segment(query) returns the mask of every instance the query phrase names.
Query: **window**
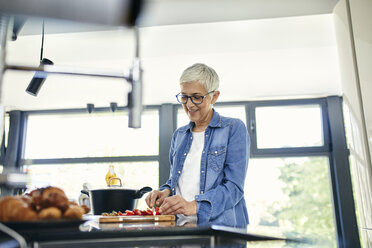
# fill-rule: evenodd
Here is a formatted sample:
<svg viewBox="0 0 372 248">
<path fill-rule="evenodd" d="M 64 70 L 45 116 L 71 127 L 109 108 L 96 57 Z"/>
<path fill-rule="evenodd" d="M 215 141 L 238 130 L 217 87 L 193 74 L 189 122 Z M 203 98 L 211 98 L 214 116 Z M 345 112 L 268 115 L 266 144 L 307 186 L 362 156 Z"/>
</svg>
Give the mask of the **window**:
<svg viewBox="0 0 372 248">
<path fill-rule="evenodd" d="M 29 176 L 29 185 L 33 187 L 42 187 L 50 185 L 62 188 L 71 200 L 77 201 L 85 182 L 93 189 L 106 187 L 105 177 L 110 164 L 114 165 L 116 174 L 122 180 L 123 188 L 139 189 L 148 185 L 156 190 L 159 186 L 159 164 L 156 158 L 159 153 L 159 121 L 158 110 L 144 110 L 142 117 L 142 128 L 138 129 L 128 128 L 128 118 L 125 114 L 99 112 L 94 114 L 61 113 L 57 114 L 29 114 L 28 121 L 24 164 L 23 169 Z M 126 161 L 111 163 L 105 160 L 98 163 L 95 158 L 121 157 Z M 154 156 L 148 161 L 138 161 L 142 156 Z M 140 198 L 138 207 L 145 207 L 145 203 Z M 85 162 L 84 158 L 90 158 L 89 164 Z M 69 159 L 77 160 L 73 163 L 68 163 Z M 133 156 L 141 156 L 134 161 Z M 42 161 L 48 158 L 48 162 Z"/>
<path fill-rule="evenodd" d="M 320 105 L 295 105 L 293 106 L 276 106 L 258 107 L 255 109 L 257 140 L 257 149 L 270 148 L 282 148 L 301 147 L 324 146 L 323 135 L 322 118 Z"/>
<path fill-rule="evenodd" d="M 356 202 L 355 206 L 357 210 L 356 212 L 359 226 L 362 228 L 372 226 L 372 221 L 371 217 L 372 209 L 372 205 L 371 201 L 372 195 L 371 185 L 372 177 L 368 164 L 365 151 L 363 148 L 363 142 L 362 135 L 360 135 L 361 129 L 360 123 L 357 119 L 352 111 L 345 102 L 343 106 L 343 111 L 345 122 L 345 130 L 347 143 L 350 153 L 349 160 L 352 178 L 354 198 Z M 359 234 L 361 236 L 362 244 L 368 244 L 369 237 L 367 233 L 360 231 Z"/>
<path fill-rule="evenodd" d="M 245 195 L 250 222 L 250 226 L 257 226 L 278 227 L 288 237 L 304 236 L 313 238 L 313 241 L 320 245 L 327 245 L 324 247 L 336 247 L 335 224 L 333 210 L 330 178 L 328 174 L 328 157 L 300 157 L 292 158 L 288 157 L 286 158 L 273 158 L 251 159 L 249 163 L 247 176 L 245 186 Z"/>
<path fill-rule="evenodd" d="M 159 119 L 157 111 L 146 111 L 142 117 L 142 127 L 138 129 L 127 128 L 128 116 L 116 114 L 77 114 L 43 115 L 29 115 L 28 122 L 25 157 L 26 159 L 63 158 L 94 157 L 126 156 L 145 155 L 157 155 L 159 151 L 158 137 L 159 135 Z"/>
</svg>

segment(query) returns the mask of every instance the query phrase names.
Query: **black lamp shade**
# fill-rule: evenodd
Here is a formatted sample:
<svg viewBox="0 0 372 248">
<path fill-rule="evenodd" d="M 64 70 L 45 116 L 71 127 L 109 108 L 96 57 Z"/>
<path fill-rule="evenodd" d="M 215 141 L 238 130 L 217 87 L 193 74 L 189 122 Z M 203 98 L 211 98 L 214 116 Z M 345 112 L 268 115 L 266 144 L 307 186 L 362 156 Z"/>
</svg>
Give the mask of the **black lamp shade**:
<svg viewBox="0 0 372 248">
<path fill-rule="evenodd" d="M 38 96 L 37 95 L 45 80 L 46 80 L 47 74 L 46 72 L 36 71 L 34 76 L 31 81 L 26 90 L 26 92 L 34 96 Z M 40 63 L 40 64 L 41 69 L 44 65 L 53 65 L 53 62 L 50 60 L 45 58 L 44 57 Z"/>
<path fill-rule="evenodd" d="M 18 40 L 17 39 L 18 35 L 20 32 L 25 23 L 27 18 L 23 16 L 14 16 L 12 36 L 12 41 Z"/>
</svg>

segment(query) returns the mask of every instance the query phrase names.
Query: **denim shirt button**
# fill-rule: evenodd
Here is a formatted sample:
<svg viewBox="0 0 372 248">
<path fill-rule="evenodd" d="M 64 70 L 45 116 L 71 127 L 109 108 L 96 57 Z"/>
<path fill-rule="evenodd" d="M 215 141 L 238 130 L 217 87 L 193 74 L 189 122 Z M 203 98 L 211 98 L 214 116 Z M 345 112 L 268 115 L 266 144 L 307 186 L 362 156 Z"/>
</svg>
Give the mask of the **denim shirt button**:
<svg viewBox="0 0 372 248">
<path fill-rule="evenodd" d="M 192 140 L 193 138 L 191 135 L 190 139 Z"/>
<path fill-rule="evenodd" d="M 213 153 L 217 154 L 219 152 L 216 151 Z"/>
<path fill-rule="evenodd" d="M 202 170 L 201 173 L 204 173 L 204 170 Z"/>
<path fill-rule="evenodd" d="M 201 194 L 205 193 L 203 192 L 205 191 L 201 191 Z"/>
<path fill-rule="evenodd" d="M 188 155 L 186 154 L 188 153 L 184 153 L 184 156 Z"/>
<path fill-rule="evenodd" d="M 208 137 L 208 134 L 204 135 L 207 137 Z"/>
<path fill-rule="evenodd" d="M 175 191 L 174 187 L 173 189 L 172 187 L 172 191 Z"/>
<path fill-rule="evenodd" d="M 205 154 L 205 151 L 203 151 L 203 154 Z"/>
<path fill-rule="evenodd" d="M 181 174 L 181 171 L 178 171 L 178 174 Z"/>
</svg>

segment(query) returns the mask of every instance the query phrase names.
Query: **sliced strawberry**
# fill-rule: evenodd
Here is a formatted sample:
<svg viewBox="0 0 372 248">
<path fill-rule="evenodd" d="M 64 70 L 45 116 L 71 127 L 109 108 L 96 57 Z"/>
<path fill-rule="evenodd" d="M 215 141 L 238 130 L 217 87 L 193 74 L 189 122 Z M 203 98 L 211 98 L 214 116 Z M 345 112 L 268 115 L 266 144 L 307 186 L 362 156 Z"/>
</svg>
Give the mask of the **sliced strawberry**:
<svg viewBox="0 0 372 248">
<path fill-rule="evenodd" d="M 146 215 L 153 215 L 155 214 L 151 211 L 153 210 L 148 209 L 144 212 L 146 212 Z"/>
<path fill-rule="evenodd" d="M 134 209 L 133 211 L 134 215 L 141 215 L 141 211 L 138 209 Z"/>
<path fill-rule="evenodd" d="M 140 210 L 141 215 L 148 215 L 147 211 L 145 210 Z"/>
<path fill-rule="evenodd" d="M 135 215 L 135 213 L 134 212 L 130 210 L 126 210 L 125 213 L 127 216 L 130 215 Z"/>
</svg>

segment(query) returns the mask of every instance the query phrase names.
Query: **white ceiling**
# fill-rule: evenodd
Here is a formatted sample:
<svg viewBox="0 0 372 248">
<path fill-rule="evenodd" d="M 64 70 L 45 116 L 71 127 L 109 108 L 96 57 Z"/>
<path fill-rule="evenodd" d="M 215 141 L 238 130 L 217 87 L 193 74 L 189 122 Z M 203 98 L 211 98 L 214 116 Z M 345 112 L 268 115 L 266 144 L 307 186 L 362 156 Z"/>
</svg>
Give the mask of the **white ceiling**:
<svg viewBox="0 0 372 248">
<path fill-rule="evenodd" d="M 142 0 L 142 8 L 137 25 L 142 27 L 149 26 L 171 25 L 235 21 L 269 18 L 327 14 L 331 13 L 338 0 L 241 0 L 176 0 Z M 113 28 L 107 26 L 94 24 L 78 23 L 70 21 L 52 20 L 48 20 L 48 26 L 47 33 L 63 33 L 87 31 L 101 31 Z M 40 18 L 28 18 L 25 28 L 22 29 L 21 35 L 33 35 L 40 34 L 41 30 L 41 22 Z M 35 2 L 39 0 L 17 0 L 20 1 Z M 116 3 L 112 0 L 110 4 Z M 89 11 L 85 9 L 81 11 Z"/>
<path fill-rule="evenodd" d="M 145 26 L 200 23 L 212 22 L 233 21 L 283 17 L 325 14 L 331 13 L 338 0 L 248 0 L 176 0 L 145 0 L 141 18 L 140 25 Z"/>
<path fill-rule="evenodd" d="M 196 62 L 203 62 L 215 68 L 221 79 L 221 94 L 220 101 L 309 97 L 341 94 L 338 69 L 337 49 L 334 38 L 332 9 L 336 1 L 279 1 L 237 1 L 179 1 L 163 0 L 151 0 L 142 14 L 140 33 L 140 49 L 144 75 L 144 104 L 175 103 L 174 95 L 179 92 L 178 79 L 183 69 Z M 89 67 L 111 71 L 121 72 L 129 68 L 134 54 L 134 38 L 132 29 L 85 25 L 80 26 L 75 23 L 46 20 L 45 29 L 44 57 L 52 60 L 55 64 L 79 67 Z M 126 104 L 127 83 L 121 80 L 86 77 L 49 75 L 37 98 L 29 95 L 25 91 L 33 73 L 6 71 L 4 78 L 3 98 L 7 109 L 35 109 L 80 108 L 91 102 L 97 106 L 109 106 L 109 102 L 116 102 L 121 106 Z M 7 64 L 17 64 L 38 65 L 41 39 L 37 29 L 41 30 L 41 19 L 33 19 L 26 22 L 16 42 L 8 42 L 7 53 Z"/>
</svg>

